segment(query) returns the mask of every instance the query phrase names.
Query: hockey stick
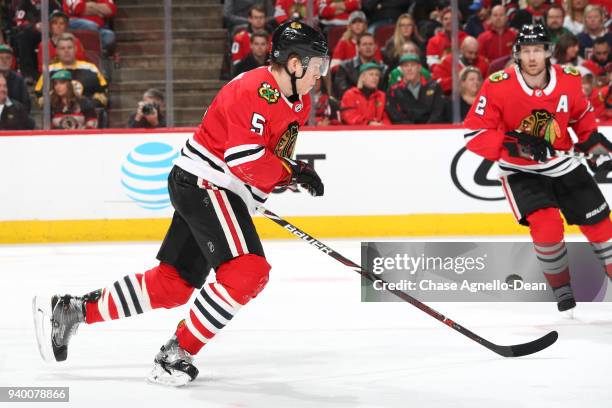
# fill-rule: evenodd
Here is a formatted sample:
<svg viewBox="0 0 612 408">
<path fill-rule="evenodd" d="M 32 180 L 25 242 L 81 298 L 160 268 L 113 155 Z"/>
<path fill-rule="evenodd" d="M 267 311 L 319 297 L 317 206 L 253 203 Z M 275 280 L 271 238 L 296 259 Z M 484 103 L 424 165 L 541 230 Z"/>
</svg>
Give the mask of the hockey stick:
<svg viewBox="0 0 612 408">
<path fill-rule="evenodd" d="M 455 322 L 406 293 L 398 290 L 386 289 L 388 291 L 462 334 L 492 351 L 504 357 L 518 357 L 532 354 L 540 351 L 555 343 L 558 337 L 558 333 L 553 331 L 538 339 L 527 343 L 508 346 L 503 346 L 495 344 L 483 338 Z M 377 279 L 386 282 L 378 277 L 374 278 L 371 274 L 361 268 L 361 267 L 303 231 L 270 211 L 262 207 L 258 207 L 258 212 L 290 232 L 297 237 L 305 241 L 320 251 L 340 262 L 372 282 Z"/>
</svg>

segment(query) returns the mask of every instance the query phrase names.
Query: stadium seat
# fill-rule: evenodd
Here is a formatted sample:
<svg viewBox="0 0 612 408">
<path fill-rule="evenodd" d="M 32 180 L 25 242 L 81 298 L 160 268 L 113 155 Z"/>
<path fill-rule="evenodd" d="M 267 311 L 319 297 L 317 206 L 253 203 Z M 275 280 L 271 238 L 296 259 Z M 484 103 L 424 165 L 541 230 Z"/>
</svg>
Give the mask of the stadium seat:
<svg viewBox="0 0 612 408">
<path fill-rule="evenodd" d="M 81 42 L 85 50 L 86 55 L 88 60 L 93 63 L 100 68 L 101 56 L 101 46 L 100 37 L 99 33 L 95 31 L 85 30 L 71 30 L 70 32 L 76 36 Z"/>
<path fill-rule="evenodd" d="M 332 53 L 343 34 L 346 30 L 346 26 L 332 26 L 329 30 L 327 34 L 328 44 L 329 49 Z"/>
<path fill-rule="evenodd" d="M 393 35 L 395 28 L 395 24 L 391 24 L 389 25 L 385 25 L 377 28 L 375 32 L 375 41 L 378 47 L 382 50 L 385 46 L 389 38 Z"/>
</svg>

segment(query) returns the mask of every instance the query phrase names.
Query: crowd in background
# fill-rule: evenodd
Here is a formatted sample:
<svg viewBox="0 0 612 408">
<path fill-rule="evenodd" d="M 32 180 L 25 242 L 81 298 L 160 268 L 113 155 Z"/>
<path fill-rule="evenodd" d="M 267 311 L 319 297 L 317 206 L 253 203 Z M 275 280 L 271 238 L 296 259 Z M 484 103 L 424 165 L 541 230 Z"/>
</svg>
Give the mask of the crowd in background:
<svg viewBox="0 0 612 408">
<path fill-rule="evenodd" d="M 453 18 L 457 19 L 459 52 L 457 64 L 460 120 L 466 115 L 484 79 L 489 75 L 514 64 L 511 49 L 519 28 L 526 24 L 541 22 L 547 29 L 555 46 L 552 61 L 559 64 L 569 64 L 581 71 L 584 91 L 589 98 L 600 120 L 612 120 L 612 97 L 610 90 L 612 75 L 612 0 L 458 0 L 459 13 L 454 17 L 447 0 L 312 0 L 312 20 L 328 37 L 331 53 L 331 72 L 318 83 L 314 93 L 317 125 L 349 124 L 354 125 L 449 123 L 453 120 L 450 97 L 453 92 L 451 42 Z M 49 0 L 49 55 L 51 127 L 59 129 L 108 127 L 110 68 L 117 57 L 113 20 L 117 7 L 112 0 Z M 0 36 L 0 129 L 31 129 L 35 126 L 30 113 L 33 106 L 43 106 L 41 0 L 0 0 L 2 13 Z M 307 0 L 224 0 L 224 25 L 228 30 L 231 45 L 227 55 L 227 78 L 267 64 L 271 43 L 271 34 L 276 26 L 290 18 L 309 18 Z M 164 127 L 164 95 L 158 89 L 148 89 L 126 125 L 130 127 Z"/>
<path fill-rule="evenodd" d="M 450 98 L 453 89 L 451 43 L 451 30 L 454 18 L 448 0 L 393 0 L 389 1 L 355 0 L 314 0 L 312 11 L 312 19 L 327 36 L 332 51 L 331 74 L 321 80 L 316 89 L 316 124 L 321 125 L 349 124 L 358 125 L 450 123 L 453 118 Z M 612 26 L 610 18 L 612 0 L 458 0 L 459 12 L 457 16 L 459 53 L 458 64 L 459 119 L 463 119 L 472 105 L 482 83 L 489 75 L 513 65 L 512 47 L 519 28 L 526 24 L 542 23 L 547 29 L 555 46 L 552 62 L 576 67 L 582 74 L 584 91 L 589 98 L 600 120 L 612 120 L 612 96 L 610 92 L 612 77 Z M 225 23 L 232 34 L 231 59 L 233 76 L 267 63 L 266 56 L 270 46 L 270 34 L 276 25 L 290 18 L 308 18 L 306 0 L 287 0 L 261 1 L 225 1 Z"/>
<path fill-rule="evenodd" d="M 117 58 L 115 34 L 111 27 L 117 8 L 113 0 L 49 0 L 49 20 L 48 63 L 49 74 L 50 122 L 52 129 L 91 129 L 108 127 L 108 110 L 110 106 L 109 89 L 111 66 Z M 0 129 L 33 129 L 35 123 L 30 113 L 33 105 L 43 107 L 43 55 L 41 9 L 41 0 L 6 0 L 1 3 L 2 15 L 0 37 Z M 163 111 L 165 95 L 153 87 L 145 92 L 134 113 L 130 115 L 127 126 L 134 128 L 150 128 L 166 126 Z"/>
<path fill-rule="evenodd" d="M 115 35 L 110 26 L 117 9 L 112 0 L 49 0 L 48 64 L 50 81 L 51 125 L 52 129 L 74 129 L 106 127 L 108 123 L 107 110 L 109 106 L 108 87 L 109 62 L 115 56 Z M 0 90 L 0 106 L 8 104 L 15 109 L 23 112 L 24 121 L 10 126 L 2 124 L 1 129 L 32 129 L 34 125 L 30 112 L 34 103 L 42 108 L 43 98 L 43 56 L 41 6 L 41 0 L 4 0 L 1 5 L 2 11 L 0 46 L 0 72 L 9 88 L 5 97 Z M 35 92 L 31 101 L 30 90 Z"/>
</svg>

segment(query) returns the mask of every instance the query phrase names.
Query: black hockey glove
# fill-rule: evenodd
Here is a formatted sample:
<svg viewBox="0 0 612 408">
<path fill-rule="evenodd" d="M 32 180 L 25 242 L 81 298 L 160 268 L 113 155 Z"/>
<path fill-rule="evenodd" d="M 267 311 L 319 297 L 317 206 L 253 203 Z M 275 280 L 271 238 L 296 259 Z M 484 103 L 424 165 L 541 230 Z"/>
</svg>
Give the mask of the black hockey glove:
<svg viewBox="0 0 612 408">
<path fill-rule="evenodd" d="M 286 163 L 291 167 L 291 179 L 289 184 L 297 184 L 304 188 L 313 196 L 322 196 L 324 193 L 324 186 L 320 178 L 316 172 L 308 163 L 297 160 L 293 160 L 285 158 Z"/>
<path fill-rule="evenodd" d="M 583 153 L 596 155 L 594 157 L 586 161 L 590 169 L 595 173 L 604 172 L 608 172 L 612 170 L 612 143 L 601 133 L 594 131 L 585 142 L 575 144 L 575 150 Z"/>
<path fill-rule="evenodd" d="M 503 142 L 503 145 L 507 150 L 511 156 L 534 160 L 540 162 L 544 162 L 555 155 L 555 152 L 553 146 L 543 138 L 532 136 L 525 133 L 514 131 L 510 131 L 505 134 L 506 136 Z"/>
</svg>

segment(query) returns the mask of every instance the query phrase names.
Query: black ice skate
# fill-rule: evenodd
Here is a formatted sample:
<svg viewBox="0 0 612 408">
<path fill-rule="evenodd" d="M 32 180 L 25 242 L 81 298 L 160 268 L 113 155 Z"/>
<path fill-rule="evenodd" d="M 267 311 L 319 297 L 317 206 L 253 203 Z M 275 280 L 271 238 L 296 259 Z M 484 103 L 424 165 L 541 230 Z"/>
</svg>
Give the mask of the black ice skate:
<svg viewBox="0 0 612 408">
<path fill-rule="evenodd" d="M 50 362 L 60 362 L 67 360 L 68 345 L 71 338 L 76 332 L 79 324 L 85 320 L 85 299 L 81 297 L 77 297 L 69 295 L 53 295 L 50 300 L 46 297 L 36 296 L 33 300 L 33 312 L 35 331 L 40 353 L 44 360 Z"/>
<path fill-rule="evenodd" d="M 553 292 L 557 301 L 557 307 L 560 312 L 564 312 L 574 308 L 576 304 L 571 286 L 569 284 L 553 289 Z"/>
<path fill-rule="evenodd" d="M 199 372 L 197 368 L 192 364 L 193 358 L 190 353 L 181 348 L 175 335 L 165 344 L 161 347 L 160 351 L 156 356 L 154 360 L 154 367 L 148 379 L 149 382 L 162 385 L 178 387 L 183 386 L 194 380 L 197 376 Z"/>
</svg>

